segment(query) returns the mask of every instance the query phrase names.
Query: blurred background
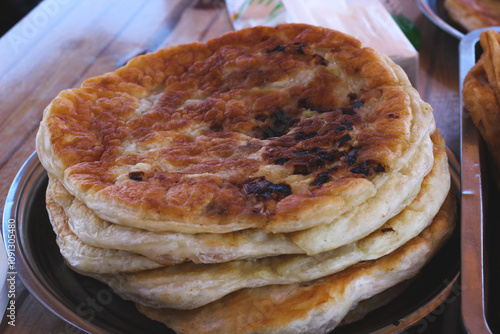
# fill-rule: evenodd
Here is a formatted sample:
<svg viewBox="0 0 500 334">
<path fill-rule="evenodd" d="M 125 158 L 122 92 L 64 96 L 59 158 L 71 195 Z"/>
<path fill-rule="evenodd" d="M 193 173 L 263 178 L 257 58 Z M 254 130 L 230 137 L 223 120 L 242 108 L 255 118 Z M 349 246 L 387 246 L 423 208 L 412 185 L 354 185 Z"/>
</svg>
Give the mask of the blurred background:
<svg viewBox="0 0 500 334">
<path fill-rule="evenodd" d="M 0 37 L 6 32 L 20 20 L 33 8 L 43 0 L 0 0 Z"/>
</svg>

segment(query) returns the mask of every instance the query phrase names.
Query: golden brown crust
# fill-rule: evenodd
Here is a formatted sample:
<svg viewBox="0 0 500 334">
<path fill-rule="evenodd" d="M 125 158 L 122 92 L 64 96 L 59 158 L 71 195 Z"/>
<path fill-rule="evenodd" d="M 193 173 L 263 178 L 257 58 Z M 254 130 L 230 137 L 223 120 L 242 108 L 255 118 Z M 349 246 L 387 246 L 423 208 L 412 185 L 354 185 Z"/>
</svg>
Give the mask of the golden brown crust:
<svg viewBox="0 0 500 334">
<path fill-rule="evenodd" d="M 85 81 L 81 88 L 63 91 L 45 111 L 37 142 L 37 151 L 49 174 L 62 181 L 67 189 L 103 218 L 117 223 L 157 230 L 170 230 L 188 233 L 201 232 L 224 232 L 253 227 L 266 227 L 266 231 L 291 231 L 311 227 L 292 223 L 308 221 L 314 226 L 342 211 L 374 194 L 372 179 L 378 174 L 390 172 L 411 140 L 413 117 L 407 83 L 402 83 L 386 60 L 373 50 L 361 47 L 358 40 L 335 31 L 304 25 L 283 25 L 276 28 L 261 27 L 228 33 L 207 43 L 193 43 L 169 48 L 134 59 L 117 71 Z M 319 209 L 325 220 L 303 219 L 315 214 Z"/>
<path fill-rule="evenodd" d="M 500 3 L 496 0 L 445 0 L 445 7 L 453 20 L 459 24 L 468 31 L 487 27 L 500 25 Z"/>
</svg>

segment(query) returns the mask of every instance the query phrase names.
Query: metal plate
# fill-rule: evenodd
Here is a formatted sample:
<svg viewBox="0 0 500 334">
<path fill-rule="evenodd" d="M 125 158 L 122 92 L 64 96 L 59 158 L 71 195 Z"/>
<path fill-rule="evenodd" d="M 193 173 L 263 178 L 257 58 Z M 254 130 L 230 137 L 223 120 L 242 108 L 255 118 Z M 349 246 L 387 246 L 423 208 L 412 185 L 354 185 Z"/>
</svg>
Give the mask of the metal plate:
<svg viewBox="0 0 500 334">
<path fill-rule="evenodd" d="M 45 207 L 45 192 L 47 181 L 46 174 L 35 153 L 25 163 L 16 177 L 9 192 L 4 212 L 3 225 L 4 236 L 8 235 L 6 222 L 12 219 L 16 221 L 17 245 L 17 271 L 22 281 L 29 291 L 45 306 L 60 318 L 89 333 L 171 333 L 162 324 L 148 319 L 139 313 L 132 302 L 123 300 L 112 292 L 109 287 L 95 280 L 78 274 L 66 267 L 55 242 L 55 235 L 52 230 Z M 460 262 L 458 257 L 459 243 L 458 233 L 455 233 L 433 260 L 425 267 L 404 293 L 388 304 L 369 314 L 362 320 L 335 330 L 335 334 L 350 333 L 397 333 L 420 321 L 441 304 L 448 296 L 458 278 Z M 455 190 L 459 190 L 459 164 L 449 151 L 450 162 Z"/>
<path fill-rule="evenodd" d="M 495 188 L 493 180 L 488 188 L 488 159 L 483 142 L 465 107 L 461 98 L 461 148 L 462 156 L 461 160 L 462 172 L 461 176 L 462 192 L 461 216 L 462 262 L 462 315 L 465 326 L 469 333 L 491 333 L 500 330 L 500 287 L 499 283 L 500 271 L 498 264 L 498 259 L 500 255 L 500 229 L 498 222 L 500 211 L 498 204 L 500 200 L 499 190 Z M 471 32 L 464 36 L 459 45 L 460 57 L 460 96 L 462 96 L 463 83 L 466 75 L 475 64 L 482 51 L 479 42 L 479 36 L 481 32 L 491 29 L 500 32 L 500 27 L 490 27 Z"/>
<path fill-rule="evenodd" d="M 433 23 L 444 31 L 458 39 L 464 38 L 464 31 L 460 28 L 450 19 L 444 6 L 444 0 L 416 0 L 418 6 L 422 13 L 433 22 Z"/>
</svg>

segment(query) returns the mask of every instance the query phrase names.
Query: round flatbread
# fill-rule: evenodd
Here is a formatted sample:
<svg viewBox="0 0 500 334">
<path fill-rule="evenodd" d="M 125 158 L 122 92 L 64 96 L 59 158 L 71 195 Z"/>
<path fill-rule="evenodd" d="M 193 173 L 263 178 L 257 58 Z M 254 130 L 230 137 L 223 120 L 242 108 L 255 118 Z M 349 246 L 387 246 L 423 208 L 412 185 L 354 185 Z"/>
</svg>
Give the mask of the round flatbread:
<svg viewBox="0 0 500 334">
<path fill-rule="evenodd" d="M 37 137 L 37 151 L 42 163 L 52 177 L 62 182 L 65 188 L 103 220 L 141 229 L 187 233 L 224 233 L 250 228 L 260 228 L 268 232 L 293 232 L 327 223 L 375 195 L 378 189 L 391 175 L 405 166 L 425 136 L 433 132 L 434 124 L 431 107 L 423 102 L 403 71 L 390 60 L 372 49 L 362 47 L 359 41 L 339 32 L 313 26 L 292 24 L 275 27 L 260 27 L 231 32 L 205 43 L 194 43 L 166 48 L 155 53 L 138 57 L 114 72 L 84 81 L 82 87 L 61 92 L 45 110 Z"/>
</svg>

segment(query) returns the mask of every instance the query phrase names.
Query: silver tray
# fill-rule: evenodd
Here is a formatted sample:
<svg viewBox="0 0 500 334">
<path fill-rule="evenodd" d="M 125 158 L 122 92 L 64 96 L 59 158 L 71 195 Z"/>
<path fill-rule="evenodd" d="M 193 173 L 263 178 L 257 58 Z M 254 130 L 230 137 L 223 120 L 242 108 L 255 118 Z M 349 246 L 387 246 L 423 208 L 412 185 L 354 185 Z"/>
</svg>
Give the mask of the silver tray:
<svg viewBox="0 0 500 334">
<path fill-rule="evenodd" d="M 500 270 L 498 264 L 498 258 L 500 254 L 500 229 L 498 225 L 500 192 L 494 186 L 494 181 L 489 187 L 488 173 L 488 157 L 485 150 L 485 146 L 461 99 L 461 162 L 462 170 L 461 179 L 462 191 L 461 216 L 462 288 L 462 316 L 465 327 L 470 334 L 485 334 L 494 332 L 491 325 L 495 326 L 498 331 L 500 327 Z M 490 27 L 471 32 L 465 35 L 459 44 L 460 58 L 459 62 L 460 96 L 462 96 L 463 83 L 466 75 L 475 64 L 482 51 L 479 42 L 479 36 L 483 31 L 492 29 L 500 33 L 500 27 Z"/>
<path fill-rule="evenodd" d="M 17 272 L 22 282 L 38 301 L 63 320 L 89 333 L 173 333 L 160 323 L 150 320 L 139 313 L 132 302 L 123 300 L 112 292 L 109 287 L 95 280 L 78 274 L 66 267 L 55 241 L 55 235 L 52 230 L 45 208 L 45 192 L 47 181 L 47 175 L 34 152 L 21 168 L 14 181 L 8 194 L 4 213 L 2 229 L 6 245 L 7 222 L 13 218 L 16 223 L 17 244 L 16 255 Z M 458 256 L 460 247 L 457 227 L 457 231 L 436 256 L 422 271 L 403 294 L 385 306 L 370 313 L 362 320 L 335 330 L 335 334 L 350 333 L 397 333 L 413 325 L 418 327 L 420 322 L 447 299 L 456 282 L 459 274 L 460 261 Z M 449 150 L 450 163 L 455 190 L 459 189 L 459 164 Z"/>
<path fill-rule="evenodd" d="M 464 38 L 464 31 L 455 24 L 452 21 L 449 17 L 445 8 L 444 7 L 444 0 L 416 0 L 418 6 L 422 13 L 437 26 L 449 34 L 459 39 Z"/>
</svg>

